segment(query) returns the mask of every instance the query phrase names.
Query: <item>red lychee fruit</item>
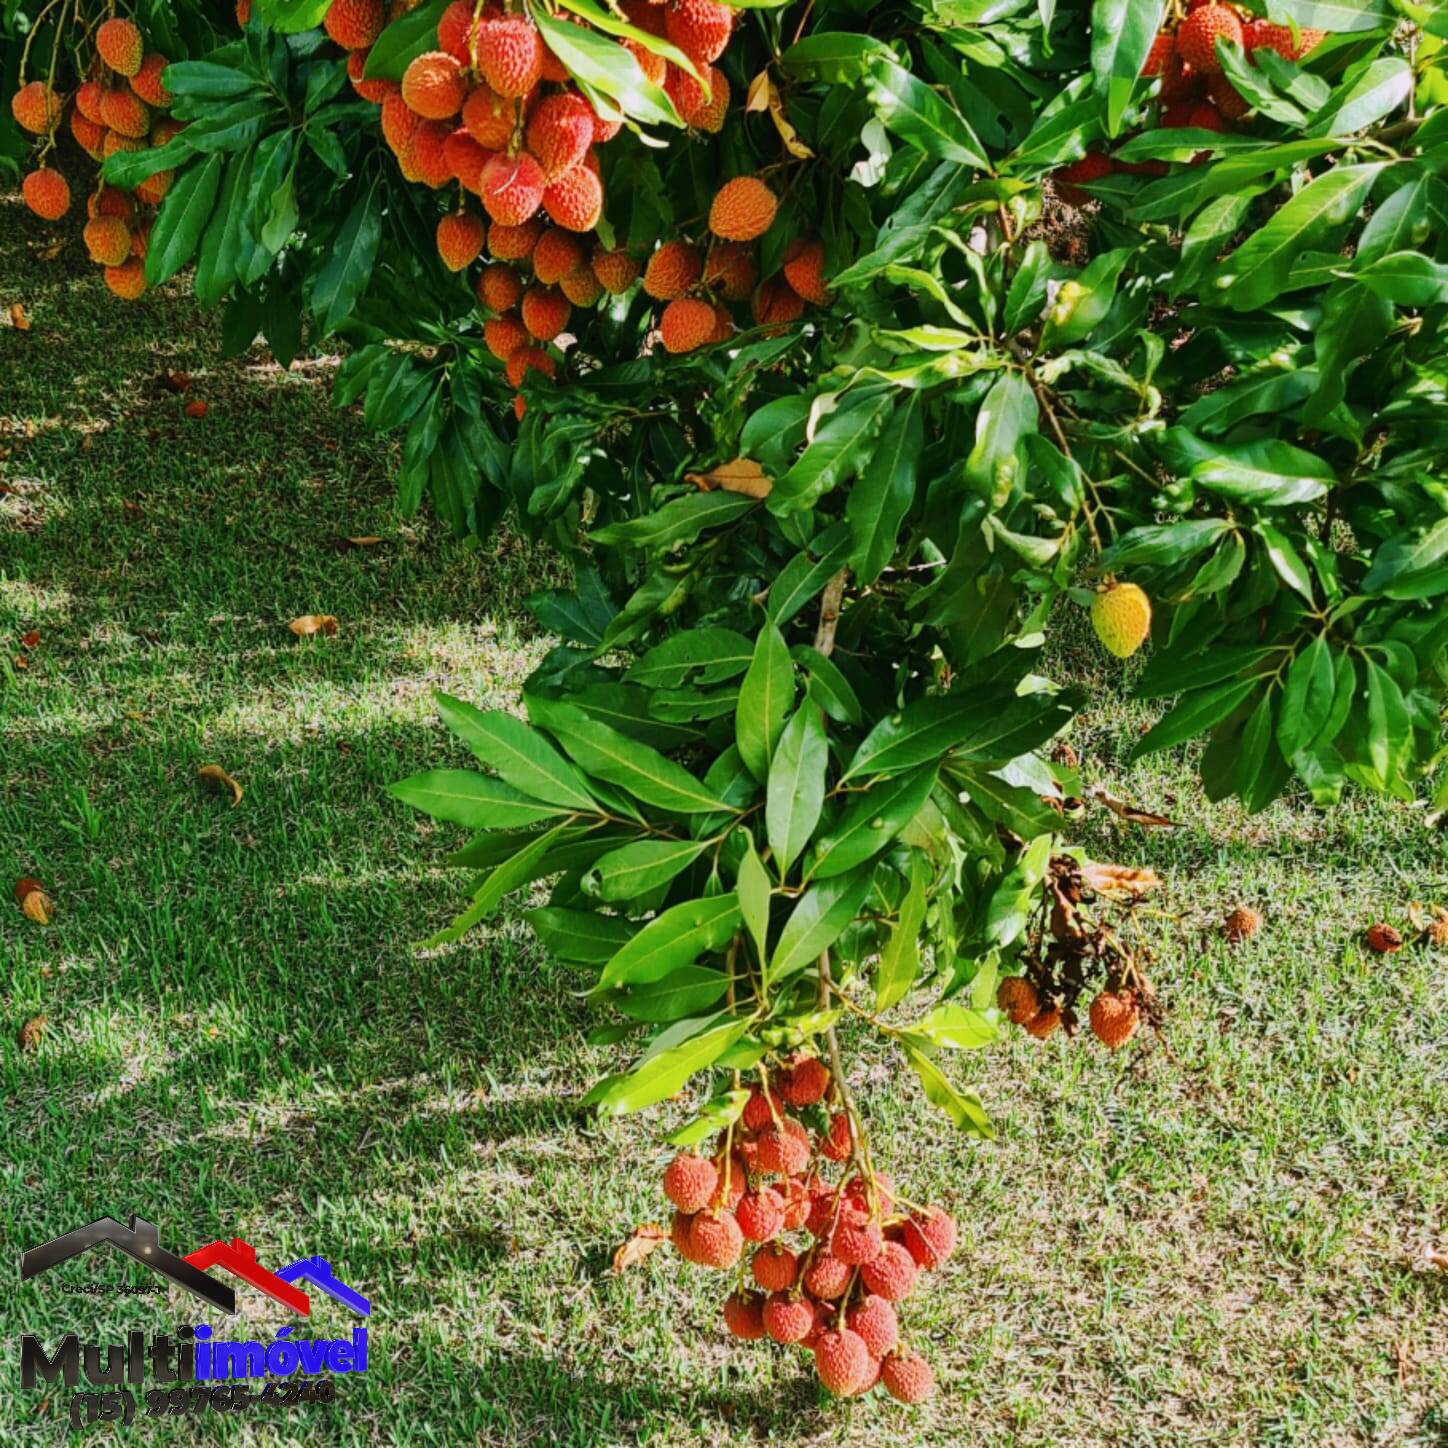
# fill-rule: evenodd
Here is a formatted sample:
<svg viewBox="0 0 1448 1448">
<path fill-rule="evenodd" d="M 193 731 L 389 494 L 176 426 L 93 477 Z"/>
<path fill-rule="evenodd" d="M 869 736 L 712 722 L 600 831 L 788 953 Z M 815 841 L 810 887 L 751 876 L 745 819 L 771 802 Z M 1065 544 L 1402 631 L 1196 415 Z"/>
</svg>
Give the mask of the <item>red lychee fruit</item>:
<svg viewBox="0 0 1448 1448">
<path fill-rule="evenodd" d="M 714 1208 L 733 1210 L 737 1206 L 747 1187 L 747 1165 L 737 1151 L 730 1156 L 727 1174 L 727 1191 L 725 1165 L 722 1153 L 715 1159 L 720 1175 L 719 1184 L 710 1204 Z"/>
<path fill-rule="evenodd" d="M 395 156 L 399 157 L 409 148 L 423 120 L 407 106 L 400 90 L 384 99 L 381 106 L 380 124 L 384 140 Z"/>
<path fill-rule="evenodd" d="M 545 97 L 534 106 L 529 116 L 526 129 L 526 148 L 537 159 L 546 179 L 551 182 L 582 162 L 594 138 L 595 114 L 587 101 L 575 91 L 566 90 Z"/>
<path fill-rule="evenodd" d="M 558 282 L 560 289 L 573 305 L 579 307 L 591 307 L 598 299 L 603 289 L 589 266 L 585 262 Z"/>
<path fill-rule="evenodd" d="M 477 282 L 476 293 L 480 302 L 491 311 L 500 314 L 516 306 L 521 298 L 523 288 L 520 275 L 513 266 L 503 263 L 492 263 L 485 266 Z"/>
<path fill-rule="evenodd" d="M 116 187 L 106 184 L 97 193 L 93 193 L 87 200 L 86 206 L 88 218 L 105 217 L 118 217 L 128 222 L 134 217 L 135 207 L 130 195 Z"/>
<path fill-rule="evenodd" d="M 384 27 L 385 18 L 382 0 L 333 0 L 323 19 L 323 26 L 329 37 L 337 44 L 348 50 L 369 48 L 376 40 Z"/>
<path fill-rule="evenodd" d="M 444 51 L 431 51 L 418 56 L 408 65 L 401 82 L 403 98 L 412 110 L 427 119 L 448 120 L 459 113 L 468 92 L 468 85 L 461 66 L 456 59 Z"/>
<path fill-rule="evenodd" d="M 32 133 L 43 134 L 51 130 L 61 117 L 62 105 L 60 98 L 43 82 L 37 80 L 29 83 L 17 91 L 11 98 L 12 115 L 18 124 Z M 93 117 L 87 116 L 94 124 L 99 122 L 99 115 Z M 81 109 L 79 92 L 77 94 L 77 109 Z M 98 95 L 100 87 L 93 87 Z"/>
<path fill-rule="evenodd" d="M 523 346 L 513 352 L 505 364 L 505 375 L 510 385 L 518 389 L 530 373 L 535 372 L 550 380 L 556 376 L 556 365 L 547 352 L 535 347 Z M 691 1230 L 691 1243 L 697 1242 Z M 706 1214 L 699 1213 L 697 1220 Z"/>
<path fill-rule="evenodd" d="M 736 1291 L 724 1301 L 723 1314 L 726 1327 L 733 1336 L 747 1340 L 756 1340 L 766 1336 L 763 1318 L 764 1299 L 760 1293 L 749 1291 Z"/>
<path fill-rule="evenodd" d="M 79 86 L 74 96 L 75 106 L 88 120 L 101 125 L 105 125 L 102 104 L 105 88 L 97 81 L 88 79 Z"/>
<path fill-rule="evenodd" d="M 1147 57 L 1140 72 L 1142 76 L 1155 76 L 1163 73 L 1175 55 L 1175 38 L 1171 31 L 1161 31 L 1154 38 Z"/>
<path fill-rule="evenodd" d="M 1298 33 L 1299 39 L 1294 43 L 1291 27 L 1259 19 L 1248 22 L 1243 31 L 1243 48 L 1249 54 L 1261 48 L 1273 50 L 1286 61 L 1297 61 L 1318 45 L 1326 37 L 1327 31 L 1300 26 Z"/>
<path fill-rule="evenodd" d="M 147 253 L 151 225 L 151 221 L 144 221 L 133 225 L 131 233 L 131 243 L 132 257 L 144 261 Z"/>
<path fill-rule="evenodd" d="M 169 107 L 173 98 L 162 82 L 162 73 L 170 62 L 166 56 L 153 52 L 145 56 L 139 69 L 130 79 L 131 89 L 148 105 L 163 110 Z"/>
<path fill-rule="evenodd" d="M 364 76 L 369 50 L 354 50 L 349 53 L 347 61 L 348 76 L 354 90 L 360 97 L 380 106 L 391 95 L 400 93 L 400 85 L 394 81 L 377 78 L 369 79 Z"/>
<path fill-rule="evenodd" d="M 1077 184 L 1094 182 L 1112 173 L 1115 168 L 1112 159 L 1107 155 L 1096 152 L 1088 152 L 1084 157 L 1052 172 L 1052 181 L 1057 195 L 1067 204 L 1077 207 L 1085 205 L 1092 198 Z"/>
<path fill-rule="evenodd" d="M 744 1238 L 754 1242 L 767 1242 L 776 1237 L 783 1228 L 784 1216 L 784 1200 L 773 1187 L 763 1186 L 756 1190 L 745 1192 L 735 1210 L 735 1215 Z"/>
<path fill-rule="evenodd" d="M 544 228 L 536 221 L 529 221 L 518 226 L 495 225 L 490 229 L 488 247 L 492 256 L 502 261 L 523 261 L 530 258 Z"/>
<path fill-rule="evenodd" d="M 102 97 L 101 106 L 104 122 L 110 130 L 131 139 L 139 139 L 147 136 L 151 123 L 150 111 L 143 101 L 127 88 L 113 87 L 106 90 Z"/>
<path fill-rule="evenodd" d="M 852 1141 L 848 1116 L 844 1111 L 833 1113 L 830 1119 L 827 1134 L 820 1142 L 820 1153 L 831 1161 L 842 1162 L 849 1159 L 852 1149 Z"/>
<path fill-rule="evenodd" d="M 831 1236 L 830 1243 L 831 1253 L 850 1265 L 861 1265 L 872 1261 L 879 1256 L 883 1246 L 883 1238 L 879 1226 L 871 1221 L 860 1224 L 846 1220 L 842 1216 Z"/>
<path fill-rule="evenodd" d="M 868 1292 L 892 1302 L 904 1300 L 912 1290 L 918 1269 L 915 1258 L 901 1242 L 887 1241 L 878 1257 L 861 1268 L 861 1279 Z"/>
<path fill-rule="evenodd" d="M 155 206 L 159 204 L 169 190 L 174 180 L 174 171 L 170 169 L 162 169 L 140 182 L 134 187 L 134 195 L 138 201 L 145 205 Z"/>
<path fill-rule="evenodd" d="M 1383 955 L 1395 953 L 1403 947 L 1404 941 L 1399 931 L 1389 924 L 1378 922 L 1369 927 L 1364 934 L 1364 943 L 1371 952 Z"/>
<path fill-rule="evenodd" d="M 731 95 L 728 79 L 722 70 L 706 64 L 699 67 L 704 79 L 704 84 L 682 68 L 670 64 L 666 70 L 664 87 L 685 125 L 714 135 L 722 130 L 728 111 Z"/>
<path fill-rule="evenodd" d="M 800 1123 L 785 1117 L 778 1127 L 771 1127 L 758 1135 L 758 1161 L 760 1171 L 786 1176 L 794 1176 L 808 1167 L 810 1152 L 808 1134 Z M 705 322 L 705 333 L 713 325 L 712 311 Z M 696 302 L 695 306 L 708 306 Z"/>
<path fill-rule="evenodd" d="M 1041 997 L 1035 986 L 1024 976 L 1010 976 L 1002 978 L 997 988 L 996 1004 L 1015 1025 L 1023 1025 L 1037 1014 L 1041 1007 Z"/>
<path fill-rule="evenodd" d="M 778 1080 L 778 1092 L 788 1104 L 797 1107 L 807 1107 L 822 1100 L 829 1088 L 831 1079 L 829 1069 L 816 1057 L 798 1056 L 789 1061 L 787 1070 Z"/>
<path fill-rule="evenodd" d="M 405 177 L 435 189 L 448 185 L 453 179 L 447 157 L 447 142 L 453 130 L 448 122 L 425 119 L 418 128 L 406 153 L 398 160 Z"/>
<path fill-rule="evenodd" d="M 548 215 L 557 225 L 574 232 L 589 232 L 598 224 L 603 208 L 603 190 L 601 180 L 586 159 L 564 173 L 547 186 L 543 194 L 542 203 Z"/>
<path fill-rule="evenodd" d="M 717 290 L 726 300 L 740 302 L 749 299 L 757 283 L 758 275 L 750 247 L 740 243 L 721 243 L 711 248 L 704 266 L 703 279 L 705 286 Z"/>
<path fill-rule="evenodd" d="M 670 1232 L 671 1243 L 686 1261 L 694 1262 L 690 1236 L 694 1215 L 676 1210 L 671 1219 Z"/>
<path fill-rule="evenodd" d="M 647 81 L 656 86 L 662 86 L 666 77 L 667 63 L 664 57 L 657 54 L 639 42 L 632 39 L 623 39 L 618 42 L 634 59 Z"/>
<path fill-rule="evenodd" d="M 716 60 L 726 48 L 732 31 L 734 12 L 729 6 L 709 0 L 673 0 L 665 9 L 665 31 L 667 38 L 697 64 L 701 65 Z"/>
<path fill-rule="evenodd" d="M 743 1238 L 738 1223 L 732 1214 L 725 1212 L 714 1213 L 704 1212 L 696 1216 L 690 1230 L 690 1243 L 700 1265 L 721 1269 L 733 1267 L 739 1260 L 742 1253 Z"/>
<path fill-rule="evenodd" d="M 534 216 L 543 199 L 544 185 L 542 174 L 537 162 L 524 151 L 513 157 L 497 155 L 487 162 L 481 174 L 479 191 L 484 206 L 492 220 L 506 226 L 519 226 Z"/>
<path fill-rule="evenodd" d="M 773 1341 L 783 1344 L 801 1342 L 815 1326 L 815 1304 L 805 1298 L 792 1298 L 786 1290 L 777 1290 L 771 1296 L 762 1309 L 762 1321 L 765 1332 Z"/>
<path fill-rule="evenodd" d="M 1235 11 L 1224 4 L 1206 4 L 1195 10 L 1183 20 L 1176 33 L 1176 53 L 1196 71 L 1207 75 L 1219 73 L 1221 68 L 1214 46 L 1219 38 L 1239 47 L 1243 44 L 1243 27 Z"/>
<path fill-rule="evenodd" d="M 781 1183 L 780 1189 L 785 1197 L 785 1230 L 795 1230 L 803 1226 L 807 1219 L 812 1199 L 809 1190 L 802 1179 L 796 1178 Z"/>
<path fill-rule="evenodd" d="M 137 138 L 127 137 L 113 130 L 107 130 L 103 143 L 103 156 L 108 157 L 118 152 L 138 152 L 146 148 L 146 143 Z"/>
<path fill-rule="evenodd" d="M 1223 133 L 1229 130 L 1223 117 L 1210 102 L 1200 102 L 1191 108 L 1186 124 L 1191 127 L 1208 130 L 1217 133 Z"/>
<path fill-rule="evenodd" d="M 474 57 L 473 47 L 484 22 L 501 17 L 499 6 L 487 4 L 478 12 L 473 0 L 454 0 L 440 17 L 437 30 L 438 48 L 447 52 L 465 66 L 472 66 Z"/>
<path fill-rule="evenodd" d="M 682 354 L 692 351 L 705 344 L 714 330 L 715 316 L 713 308 L 709 303 L 693 298 L 679 298 L 668 303 L 660 320 L 660 337 L 664 346 L 672 354 Z M 762 1158 L 760 1169 L 766 1171 L 779 1171 L 785 1168 L 764 1164 Z M 806 1148 L 804 1160 L 808 1160 Z"/>
<path fill-rule="evenodd" d="M 693 1153 L 685 1152 L 674 1157 L 663 1175 L 662 1188 L 665 1195 L 679 1210 L 690 1213 L 702 1210 L 708 1203 L 718 1184 L 718 1170 L 712 1161 Z"/>
<path fill-rule="evenodd" d="M 485 227 L 481 218 L 469 211 L 452 212 L 439 220 L 436 231 L 436 242 L 440 257 L 449 270 L 458 271 L 465 269 L 481 254 L 485 237 Z"/>
<path fill-rule="evenodd" d="M 784 1292 L 793 1287 L 798 1275 L 798 1257 L 791 1249 L 778 1242 L 770 1242 L 754 1253 L 751 1264 L 753 1278 L 760 1287 L 771 1292 Z"/>
<path fill-rule="evenodd" d="M 70 190 L 65 178 L 61 173 L 48 167 L 29 172 L 22 181 L 22 197 L 28 208 L 42 220 L 57 221 L 65 215 L 70 205 Z"/>
<path fill-rule="evenodd" d="M 463 124 L 478 143 L 487 151 L 500 152 L 508 149 L 519 120 L 519 103 L 515 100 L 499 96 L 489 86 L 479 84 L 471 89 L 463 102 L 462 117 Z"/>
<path fill-rule="evenodd" d="M 1098 1039 L 1109 1049 L 1114 1051 L 1128 1042 L 1138 1029 L 1140 1022 L 1140 1011 L 1131 990 L 1118 992 L 1102 991 L 1091 1003 L 1089 1017 L 1091 1029 Z"/>
<path fill-rule="evenodd" d="M 805 301 L 818 305 L 827 305 L 831 298 L 831 290 L 823 277 L 824 250 L 819 240 L 796 239 L 786 251 L 782 269 L 786 280 L 794 291 Z"/>
<path fill-rule="evenodd" d="M 878 1295 L 869 1295 L 849 1310 L 846 1319 L 848 1327 L 863 1339 L 871 1356 L 879 1360 L 895 1349 L 899 1340 L 899 1328 L 897 1315 L 890 1301 Z"/>
<path fill-rule="evenodd" d="M 785 1113 L 785 1103 L 776 1090 L 767 1094 L 756 1086 L 751 1092 L 742 1113 L 741 1120 L 747 1130 L 758 1132 L 772 1126 L 775 1118 Z"/>
<path fill-rule="evenodd" d="M 870 1355 L 866 1343 L 856 1332 L 846 1328 L 839 1331 L 829 1330 L 820 1334 L 814 1349 L 816 1369 L 821 1382 L 828 1390 L 837 1395 L 848 1395 L 856 1391 L 871 1371 Z"/>
<path fill-rule="evenodd" d="M 827 1253 L 818 1254 L 804 1275 L 803 1286 L 810 1295 L 820 1300 L 832 1300 L 842 1295 L 848 1287 L 852 1273 L 851 1266 Z"/>
<path fill-rule="evenodd" d="M 778 200 L 768 186 L 757 176 L 742 176 L 727 182 L 714 197 L 709 214 L 709 228 L 713 234 L 725 240 L 745 242 L 753 240 L 765 233 L 773 222 L 778 209 Z"/>
<path fill-rule="evenodd" d="M 486 321 L 484 325 L 484 342 L 490 352 L 500 361 L 507 362 L 514 354 L 527 345 L 528 334 L 520 319 L 515 313 L 509 313 Z"/>
<path fill-rule="evenodd" d="M 1034 1038 L 1044 1040 L 1053 1034 L 1062 1024 L 1062 1011 L 1058 1005 L 1048 1004 L 1025 1024 L 1025 1030 Z"/>
<path fill-rule="evenodd" d="M 136 75 L 142 64 L 144 51 L 141 33 L 132 21 L 118 17 L 113 17 L 103 22 L 96 30 L 94 40 L 97 52 L 108 67 L 120 75 L 131 77 Z"/>
<path fill-rule="evenodd" d="M 643 289 L 649 296 L 659 300 L 671 300 L 682 296 L 699 282 L 703 264 L 699 252 L 687 242 L 672 240 L 663 243 L 649 258 L 644 270 Z M 767 1107 L 764 1116 L 768 1119 Z"/>
<path fill-rule="evenodd" d="M 541 235 L 532 254 L 533 270 L 538 281 L 549 285 L 557 283 L 581 264 L 584 257 L 583 245 L 575 234 L 551 227 Z"/>
<path fill-rule="evenodd" d="M 477 47 L 477 67 L 486 83 L 501 97 L 523 97 L 540 81 L 543 61 L 543 45 L 536 27 L 523 16 L 503 16 L 486 22 L 480 28 Z"/>
<path fill-rule="evenodd" d="M 720 304 L 710 304 L 714 317 L 714 324 L 709 335 L 706 339 L 706 345 L 728 341 L 734 334 L 735 330 L 732 318 L 726 309 Z"/>
<path fill-rule="evenodd" d="M 784 330 L 787 325 L 799 319 L 803 314 L 804 302 L 781 275 L 766 280 L 756 291 L 751 304 L 751 312 L 756 324 L 771 328 L 765 335 L 776 335 Z"/>
<path fill-rule="evenodd" d="M 131 250 L 130 226 L 125 219 L 115 216 L 99 216 L 87 222 L 82 233 L 91 261 L 106 266 L 118 266 L 126 260 Z"/>
<path fill-rule="evenodd" d="M 90 121 L 77 109 L 72 109 L 69 122 L 70 130 L 78 145 L 94 160 L 101 161 L 104 157 L 104 143 L 106 128 Z"/>
<path fill-rule="evenodd" d="M 139 256 L 133 255 L 119 266 L 105 268 L 104 277 L 107 286 L 117 297 L 127 300 L 136 300 L 146 291 L 146 284 L 143 263 Z"/>
<path fill-rule="evenodd" d="M 1252 103 L 1240 94 L 1223 73 L 1208 77 L 1207 91 L 1212 104 L 1221 117 L 1228 120 L 1237 120 L 1246 116 L 1252 110 Z"/>
<path fill-rule="evenodd" d="M 903 1244 L 919 1266 L 932 1269 L 941 1266 L 953 1252 L 957 1238 L 956 1226 L 951 1216 L 939 1207 L 932 1207 L 926 1216 L 914 1215 L 907 1219 L 903 1228 Z"/>
<path fill-rule="evenodd" d="M 889 1394 L 902 1403 L 913 1404 L 924 1401 L 932 1395 L 934 1387 L 933 1373 L 926 1359 L 916 1352 L 906 1350 L 891 1354 L 882 1361 L 881 1380 Z"/>
<path fill-rule="evenodd" d="M 481 146 L 464 127 L 458 126 L 451 130 L 443 146 L 444 159 L 453 178 L 475 194 L 479 188 L 482 169 L 493 154 Z"/>
<path fill-rule="evenodd" d="M 540 341 L 552 341 L 567 325 L 571 312 L 571 305 L 557 288 L 535 285 L 525 290 L 521 305 L 522 319 L 531 336 Z"/>
</svg>

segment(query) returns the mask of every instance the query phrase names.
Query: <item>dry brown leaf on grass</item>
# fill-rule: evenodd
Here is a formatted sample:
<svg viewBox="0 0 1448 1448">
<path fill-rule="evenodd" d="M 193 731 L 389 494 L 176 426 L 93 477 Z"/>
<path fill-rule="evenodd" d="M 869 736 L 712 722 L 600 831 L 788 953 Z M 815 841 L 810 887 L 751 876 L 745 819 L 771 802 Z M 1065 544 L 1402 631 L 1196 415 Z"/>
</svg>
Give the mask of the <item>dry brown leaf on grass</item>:
<svg viewBox="0 0 1448 1448">
<path fill-rule="evenodd" d="M 201 766 L 197 776 L 210 787 L 220 792 L 231 792 L 233 807 L 240 804 L 244 792 L 242 787 L 222 766 L 215 764 Z"/>
<path fill-rule="evenodd" d="M 738 457 L 703 473 L 685 473 L 685 480 L 703 492 L 718 489 L 764 500 L 770 493 L 773 484 L 756 461 Z"/>
<path fill-rule="evenodd" d="M 1427 1260 L 1430 1265 L 1442 1271 L 1448 1272 L 1448 1249 L 1430 1249 L 1427 1254 Z"/>
<path fill-rule="evenodd" d="M 641 1263 L 668 1240 L 668 1234 L 659 1224 L 647 1223 L 636 1228 L 632 1236 L 615 1251 L 612 1261 L 612 1269 L 616 1274 Z"/>
<path fill-rule="evenodd" d="M 1128 822 L 1150 827 L 1177 828 L 1180 824 L 1166 816 L 1137 807 L 1116 798 L 1098 785 L 1086 789 L 1087 797 L 1093 800 Z"/>
<path fill-rule="evenodd" d="M 344 539 L 345 544 L 352 548 L 364 548 L 378 545 L 384 540 L 379 536 L 365 535 L 367 536 L 352 536 Z"/>
<path fill-rule="evenodd" d="M 23 302 L 13 302 L 10 307 L 9 312 L 12 325 L 17 330 L 26 331 L 30 330 L 32 325 Z"/>
<path fill-rule="evenodd" d="M 53 902 L 44 889 L 40 881 L 32 877 L 24 877 L 18 881 L 14 889 L 14 895 L 24 915 L 33 922 L 43 925 L 50 923 L 54 909 Z"/>
<path fill-rule="evenodd" d="M 47 1021 L 45 1015 L 36 1015 L 25 1022 L 18 1033 L 17 1040 L 19 1046 L 22 1051 L 28 1051 L 36 1049 L 47 1028 Z"/>
<path fill-rule="evenodd" d="M 1160 877 L 1150 868 L 1142 868 L 1090 861 L 1081 867 L 1082 881 L 1089 890 L 1106 899 L 1122 902 L 1138 899 L 1161 885 Z"/>
<path fill-rule="evenodd" d="M 330 637 L 338 632 L 338 620 L 332 615 L 304 615 L 293 619 L 288 625 L 289 630 L 298 637 L 308 637 L 320 634 Z"/>
</svg>

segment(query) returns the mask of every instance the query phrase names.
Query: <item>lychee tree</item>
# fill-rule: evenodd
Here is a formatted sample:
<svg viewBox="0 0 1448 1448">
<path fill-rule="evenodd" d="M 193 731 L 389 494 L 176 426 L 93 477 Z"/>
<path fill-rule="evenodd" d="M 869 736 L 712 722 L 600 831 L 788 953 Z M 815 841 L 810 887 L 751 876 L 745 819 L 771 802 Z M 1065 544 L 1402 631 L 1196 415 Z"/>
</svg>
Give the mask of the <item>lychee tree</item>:
<svg viewBox="0 0 1448 1448">
<path fill-rule="evenodd" d="M 1158 1012 L 1128 920 L 1155 878 L 1072 850 L 1062 816 L 1081 789 L 1065 732 L 1081 699 L 1042 674 L 1043 642 L 1061 608 L 1084 607 L 1113 655 L 1152 646 L 1136 692 L 1170 703 L 1136 752 L 1201 740 L 1204 789 L 1260 810 L 1286 790 L 1329 804 L 1349 785 L 1414 800 L 1441 759 L 1448 634 L 1448 495 L 1440 460 L 1448 415 L 1444 10 L 1395 0 L 1271 0 L 1270 10 L 1139 0 L 717 5 L 705 0 L 416 5 L 390 17 L 378 0 L 259 0 L 238 37 L 163 74 L 182 128 L 161 145 L 104 160 L 114 187 L 173 172 L 143 266 L 153 284 L 194 262 L 198 294 L 223 303 L 226 345 L 243 349 L 261 332 L 285 362 L 308 335 L 347 342 L 336 393 L 378 431 L 401 433 L 403 507 L 428 503 L 458 535 L 483 534 L 503 517 L 573 560 L 575 585 L 526 600 L 560 642 L 525 685 L 522 717 L 440 698 L 442 717 L 483 769 L 436 769 L 397 784 L 399 798 L 475 833 L 449 860 L 472 876 L 470 905 L 432 943 L 458 942 L 518 891 L 546 889 L 526 918 L 557 958 L 593 973 L 598 1042 L 618 1044 L 624 1063 L 587 1097 L 600 1111 L 626 1113 L 702 1087 L 665 1184 L 684 1256 L 749 1272 L 725 1308 L 733 1332 L 812 1344 L 826 1385 L 920 1397 L 929 1371 L 900 1341 L 892 1304 L 950 1249 L 947 1213 L 909 1201 L 876 1167 L 835 1039 L 846 1016 L 893 1042 L 930 1099 L 964 1130 L 991 1130 L 953 1055 L 989 1044 L 1006 1019 L 1041 1037 L 1079 1022 L 1114 1049 Z"/>
</svg>

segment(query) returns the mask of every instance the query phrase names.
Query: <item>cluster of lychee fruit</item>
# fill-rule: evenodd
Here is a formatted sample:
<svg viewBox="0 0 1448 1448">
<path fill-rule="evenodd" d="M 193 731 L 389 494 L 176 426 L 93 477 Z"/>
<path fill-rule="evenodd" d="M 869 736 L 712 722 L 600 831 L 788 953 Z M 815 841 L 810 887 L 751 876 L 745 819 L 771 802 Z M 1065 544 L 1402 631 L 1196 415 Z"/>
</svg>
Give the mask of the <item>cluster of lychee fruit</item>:
<svg viewBox="0 0 1448 1448">
<path fill-rule="evenodd" d="M 1047 1039 L 1064 1024 L 1074 1027 L 1075 1020 L 1069 985 L 1064 981 L 1047 982 L 1029 974 L 1002 978 L 997 989 L 997 1005 L 1010 1020 L 1036 1039 Z M 1143 1019 L 1142 1001 L 1137 990 L 1122 982 L 1112 981 L 1091 1000 L 1088 1014 L 1089 1026 L 1094 1036 L 1110 1050 L 1120 1049 L 1135 1035 Z"/>
<path fill-rule="evenodd" d="M 1143 76 L 1160 76 L 1157 125 L 1163 129 L 1194 128 L 1220 133 L 1230 129 L 1230 123 L 1246 116 L 1253 107 L 1223 72 L 1217 49 L 1218 39 L 1243 51 L 1249 64 L 1258 51 L 1269 50 L 1289 61 L 1298 61 L 1322 42 L 1328 32 L 1304 27 L 1297 28 L 1257 18 L 1240 7 L 1211 0 L 1190 0 L 1179 25 L 1157 33 L 1143 67 Z M 1104 152 L 1093 152 L 1053 173 L 1057 194 L 1074 206 L 1090 199 L 1080 187 L 1117 171 L 1162 176 L 1168 167 L 1161 161 L 1124 162 Z"/>
<path fill-rule="evenodd" d="M 24 83 L 11 99 L 12 115 L 21 127 L 43 139 L 36 165 L 22 179 L 22 197 L 31 211 L 46 221 L 59 222 L 72 208 L 71 187 L 64 174 L 48 162 L 59 126 L 69 104 L 69 129 L 78 146 L 97 164 L 118 151 L 137 151 L 166 144 L 183 126 L 165 113 L 172 99 L 161 78 L 169 60 L 161 53 L 147 50 L 140 29 L 127 18 L 112 16 L 99 25 L 94 33 L 95 57 L 88 74 L 70 98 L 60 96 L 46 80 Z M 91 260 L 104 267 L 106 284 L 116 295 L 128 300 L 138 298 L 146 288 L 143 266 L 150 227 L 147 210 L 159 204 L 172 182 L 173 172 L 162 169 L 128 192 L 99 181 L 87 201 L 87 221 L 83 235 Z"/>
<path fill-rule="evenodd" d="M 937 1268 L 952 1254 L 956 1240 L 955 1221 L 940 1207 L 919 1208 L 902 1200 L 888 1175 L 872 1171 L 857 1139 L 858 1124 L 823 1061 L 800 1053 L 754 1087 L 738 1121 L 719 1137 L 710 1156 L 687 1152 L 674 1157 L 663 1175 L 662 1190 L 676 1208 L 670 1230 L 671 1242 L 688 1262 L 736 1274 L 736 1287 L 723 1304 L 724 1325 L 734 1337 L 795 1345 L 811 1353 L 820 1383 L 837 1396 L 859 1396 L 878 1386 L 903 1403 L 918 1403 L 931 1395 L 935 1381 L 927 1359 L 904 1343 L 895 1305 L 909 1296 L 921 1271 Z M 827 1163 L 844 1164 L 839 1180 L 831 1184 L 823 1175 Z M 800 1111 L 819 1122 L 812 1131 Z"/>
</svg>

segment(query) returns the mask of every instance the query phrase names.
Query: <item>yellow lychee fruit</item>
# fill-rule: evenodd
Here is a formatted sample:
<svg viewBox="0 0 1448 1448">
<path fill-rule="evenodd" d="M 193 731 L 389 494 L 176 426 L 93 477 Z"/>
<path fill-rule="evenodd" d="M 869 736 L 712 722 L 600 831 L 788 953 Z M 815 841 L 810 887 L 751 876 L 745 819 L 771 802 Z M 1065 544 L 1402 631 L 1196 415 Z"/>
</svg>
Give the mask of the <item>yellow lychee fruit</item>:
<svg viewBox="0 0 1448 1448">
<path fill-rule="evenodd" d="M 1091 608 L 1091 623 L 1102 645 L 1113 655 L 1122 659 L 1131 657 L 1149 637 L 1151 623 L 1150 599 L 1138 585 L 1127 583 L 1109 585 L 1095 595 Z"/>
</svg>

